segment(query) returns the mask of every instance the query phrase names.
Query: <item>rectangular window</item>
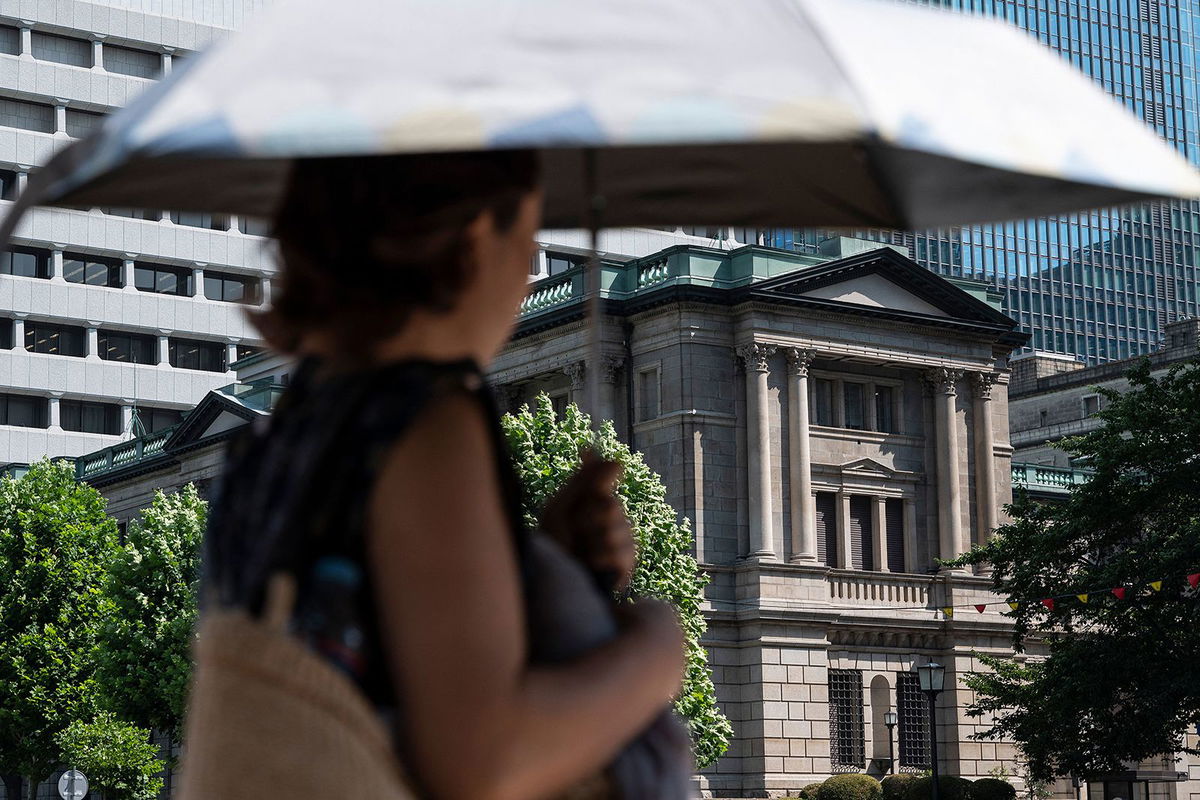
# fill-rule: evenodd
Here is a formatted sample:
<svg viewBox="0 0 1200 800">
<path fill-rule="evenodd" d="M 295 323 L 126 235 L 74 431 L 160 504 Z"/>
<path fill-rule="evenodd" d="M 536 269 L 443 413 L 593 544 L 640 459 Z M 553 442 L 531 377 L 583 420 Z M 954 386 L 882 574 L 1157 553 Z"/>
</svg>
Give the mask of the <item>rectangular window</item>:
<svg viewBox="0 0 1200 800">
<path fill-rule="evenodd" d="M 0 200 L 11 200 L 15 199 L 17 192 L 17 172 L 9 170 L 0 170 Z"/>
<path fill-rule="evenodd" d="M 22 395 L 0 394 L 0 425 L 6 425 L 35 428 L 45 428 L 49 427 L 48 406 L 48 401 L 44 398 Z"/>
<path fill-rule="evenodd" d="M 890 433 L 898 432 L 896 425 L 895 403 L 896 395 L 895 387 L 879 385 L 874 386 L 875 394 L 875 412 L 876 430 L 881 432 Z"/>
<path fill-rule="evenodd" d="M 661 414 L 660 399 L 660 373 L 658 367 L 639 371 L 637 389 L 638 398 L 637 413 L 637 421 L 641 422 L 657 418 Z"/>
<path fill-rule="evenodd" d="M 833 392 L 834 386 L 833 381 L 819 378 L 813 381 L 813 391 L 811 416 L 813 424 L 824 426 L 834 426 L 833 407 Z"/>
<path fill-rule="evenodd" d="M 135 288 L 140 291 L 182 296 L 192 296 L 192 273 L 189 269 L 142 262 L 136 262 L 134 273 Z"/>
<path fill-rule="evenodd" d="M 546 252 L 546 256 L 548 273 L 551 276 L 559 275 L 568 271 L 579 265 L 579 259 L 566 256 L 562 254 Z"/>
<path fill-rule="evenodd" d="M 236 346 L 237 359 L 240 360 L 262 352 L 263 352 L 265 348 L 240 344 Z"/>
<path fill-rule="evenodd" d="M 837 497 L 835 493 L 829 492 L 817 492 L 815 496 L 815 510 L 818 554 L 818 561 L 826 566 L 833 567 L 838 567 L 838 550 Z"/>
<path fill-rule="evenodd" d="M 865 736 L 863 706 L 863 674 L 861 670 L 839 669 L 829 669 L 829 704 L 831 761 L 835 771 L 839 768 L 865 768 Z"/>
<path fill-rule="evenodd" d="M 224 231 L 229 229 L 229 219 L 228 215 L 203 212 L 179 211 L 170 211 L 170 218 L 175 224 L 214 230 Z"/>
<path fill-rule="evenodd" d="M 1103 405 L 1101 395 L 1088 395 L 1083 397 L 1083 418 L 1087 418 L 1092 416 L 1102 409 Z"/>
<path fill-rule="evenodd" d="M 66 133 L 70 136 L 76 138 L 83 138 L 99 127 L 103 120 L 105 115 L 98 113 L 69 108 L 66 112 Z"/>
<path fill-rule="evenodd" d="M 47 279 L 49 278 L 49 261 L 50 255 L 48 251 L 33 248 L 21 247 L 11 247 L 0 253 L 0 274 Z"/>
<path fill-rule="evenodd" d="M 158 78 L 161 72 L 162 58 L 158 53 L 142 50 L 106 44 L 103 48 L 103 60 L 105 71 L 136 77 L 152 79 Z"/>
<path fill-rule="evenodd" d="M 258 279 L 225 273 L 206 271 L 204 275 L 204 294 L 209 300 L 250 304 L 257 304 L 261 302 L 260 283 Z"/>
<path fill-rule="evenodd" d="M 98 336 L 99 358 L 112 361 L 149 365 L 157 364 L 157 337 L 150 335 L 100 330 Z"/>
<path fill-rule="evenodd" d="M 271 225 L 269 221 L 264 219 L 253 217 L 240 217 L 240 229 L 244 234 L 257 236 L 268 237 L 271 235 Z"/>
<path fill-rule="evenodd" d="M 16 27 L 5 25 L 0 25 L 0 53 L 14 55 L 20 55 L 20 30 Z"/>
<path fill-rule="evenodd" d="M 904 535 L 904 500 L 896 498 L 888 498 L 885 504 L 885 514 L 884 527 L 887 567 L 890 572 L 902 573 L 906 571 L 906 557 Z"/>
<path fill-rule="evenodd" d="M 13 320 L 4 318 L 0 320 L 0 349 L 7 350 L 12 349 L 14 344 L 13 339 Z"/>
<path fill-rule="evenodd" d="M 86 333 L 83 327 L 55 325 L 39 322 L 25 321 L 25 348 L 28 352 L 79 357 L 86 356 Z"/>
<path fill-rule="evenodd" d="M 168 342 L 169 350 L 169 362 L 172 367 L 213 372 L 224 372 L 226 368 L 225 360 L 226 352 L 224 344 L 218 343 L 171 337 Z"/>
<path fill-rule="evenodd" d="M 551 405 L 556 418 L 560 420 L 565 416 L 567 407 L 569 404 L 569 396 L 565 393 L 551 395 Z"/>
<path fill-rule="evenodd" d="M 865 385 L 859 383 L 845 382 L 843 386 L 845 428 L 857 430 L 864 430 L 866 426 Z"/>
<path fill-rule="evenodd" d="M 76 253 L 64 253 L 63 262 L 64 279 L 69 282 L 97 286 L 120 288 L 122 284 L 121 267 L 123 263 L 114 259 L 108 259 Z"/>
<path fill-rule="evenodd" d="M 32 54 L 35 59 L 88 68 L 93 67 L 93 47 L 91 41 L 35 31 L 32 34 Z"/>
<path fill-rule="evenodd" d="M 899 746 L 898 759 L 900 767 L 915 770 L 929 769 L 930 765 L 928 700 L 920 690 L 918 675 L 914 672 L 899 672 L 897 676 L 897 694 L 898 734 Z"/>
<path fill-rule="evenodd" d="M 169 409 L 137 407 L 136 412 L 146 433 L 154 433 L 163 430 L 176 424 L 182 420 L 183 415 L 181 411 Z"/>
<path fill-rule="evenodd" d="M 860 570 L 871 570 L 875 568 L 874 561 L 872 508 L 875 504 L 874 497 L 855 495 L 849 499 L 849 517 L 851 552 L 850 568 Z"/>
<path fill-rule="evenodd" d="M 155 210 L 129 209 L 124 208 L 102 207 L 101 212 L 109 215 L 135 219 L 154 221 L 160 221 L 162 216 L 162 212 Z"/>
<path fill-rule="evenodd" d="M 112 404 L 67 400 L 61 400 L 60 405 L 60 423 L 63 429 L 67 431 L 113 435 L 119 435 L 121 431 L 121 414 L 119 405 Z"/>
</svg>

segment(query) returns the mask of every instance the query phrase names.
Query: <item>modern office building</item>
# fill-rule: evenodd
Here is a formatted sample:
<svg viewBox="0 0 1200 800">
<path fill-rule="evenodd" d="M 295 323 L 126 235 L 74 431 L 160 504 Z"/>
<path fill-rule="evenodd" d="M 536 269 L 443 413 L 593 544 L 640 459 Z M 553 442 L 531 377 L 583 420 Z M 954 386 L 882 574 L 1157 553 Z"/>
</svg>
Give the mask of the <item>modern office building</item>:
<svg viewBox="0 0 1200 800">
<path fill-rule="evenodd" d="M 1031 349 L 1077 357 L 1094 364 L 1156 350 L 1169 323 L 1200 313 L 1197 290 L 1200 279 L 1200 202 L 1171 201 L 1118 210 L 1098 210 L 1041 219 L 919 232 L 862 231 L 855 234 L 906 247 L 917 262 L 939 274 L 985 281 L 1004 294 L 1004 310 L 1032 334 Z M 1003 18 L 1035 35 L 1129 108 L 1194 164 L 1200 164 L 1200 117 L 1197 112 L 1196 34 L 1200 33 L 1200 1 L 1187 0 L 907 0 L 913 2 Z M 763 243 L 808 250 L 820 234 L 803 231 L 770 231 Z"/>
</svg>

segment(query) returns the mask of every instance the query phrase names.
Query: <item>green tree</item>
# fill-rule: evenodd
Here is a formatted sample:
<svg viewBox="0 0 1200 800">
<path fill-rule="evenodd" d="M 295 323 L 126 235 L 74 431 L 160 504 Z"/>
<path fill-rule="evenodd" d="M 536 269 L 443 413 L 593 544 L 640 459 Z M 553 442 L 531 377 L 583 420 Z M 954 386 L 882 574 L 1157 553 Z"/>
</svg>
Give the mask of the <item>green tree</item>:
<svg viewBox="0 0 1200 800">
<path fill-rule="evenodd" d="M 103 712 L 90 722 L 74 721 L 56 736 L 63 763 L 81 771 L 87 776 L 91 788 L 101 790 L 107 800 L 153 800 L 162 788 L 163 782 L 160 776 L 165 764 L 158 756 L 158 748 L 147 740 L 146 732 L 143 728 L 121 721 L 109 712 Z"/>
<path fill-rule="evenodd" d="M 97 682 L 105 705 L 121 719 L 179 738 L 191 672 L 190 648 L 197 611 L 197 585 L 202 537 L 206 526 L 207 506 L 190 483 L 175 495 L 156 492 L 153 502 L 128 528 L 126 540 L 111 563 L 104 587 L 104 619 L 99 629 L 97 655 Z"/>
<path fill-rule="evenodd" d="M 24 777 L 32 786 L 50 774 L 60 762 L 59 736 L 74 720 L 93 718 L 95 697 L 93 654 L 100 617 L 106 564 L 117 545 L 117 527 L 105 512 L 105 501 L 96 490 L 76 482 L 73 468 L 67 463 L 41 460 L 22 477 L 0 479 L 0 775 Z M 10 798 L 18 795 L 13 781 L 6 778 Z"/>
<path fill-rule="evenodd" d="M 618 440 L 611 423 L 606 422 L 598 432 L 591 431 L 589 418 L 571 405 L 561 419 L 556 417 L 549 397 L 540 396 L 533 409 L 526 407 L 514 415 L 506 415 L 501 422 L 526 494 L 526 523 L 535 526 L 537 514 L 547 500 L 579 466 L 581 449 L 592 447 L 603 457 L 620 462 L 624 470 L 617 492 L 630 519 L 637 543 L 638 561 L 630 588 L 635 595 L 655 597 L 673 603 L 679 613 L 689 646 L 685 682 L 675 707 L 689 725 L 698 765 L 711 765 L 726 750 L 733 729 L 718 707 L 706 653 L 700 643 L 706 626 L 700 607 L 707 581 L 690 552 L 694 541 L 687 521 L 680 522 L 675 511 L 665 500 L 666 491 L 661 479 L 648 468 L 641 457 Z"/>
<path fill-rule="evenodd" d="M 1068 774 L 1094 774 L 1122 768 L 1122 764 L 1184 750 L 1184 732 L 1200 715 L 1200 602 L 1184 577 L 1200 571 L 1200 364 L 1180 365 L 1155 378 L 1145 360 L 1130 371 L 1128 392 L 1101 391 L 1107 404 L 1099 414 L 1101 428 L 1065 443 L 1071 453 L 1095 471 L 1089 482 L 1074 488 L 1064 504 L 1039 503 L 1020 493 L 1010 508 L 1012 522 L 1000 528 L 991 542 L 962 558 L 960 563 L 991 563 L 994 590 L 1021 603 L 1012 615 L 1015 623 L 1014 645 L 1020 653 L 1032 637 L 1047 649 L 1046 658 L 983 658 L 989 671 L 968 676 L 967 683 L 978 695 L 968 713 L 992 723 L 979 737 L 1009 737 L 1019 745 L 1033 783 Z M 1038 599 L 1065 595 L 1048 608 Z M 1124 600 L 1107 590 L 1126 586 Z M 1146 586 L 1162 579 L 1161 592 Z"/>
</svg>

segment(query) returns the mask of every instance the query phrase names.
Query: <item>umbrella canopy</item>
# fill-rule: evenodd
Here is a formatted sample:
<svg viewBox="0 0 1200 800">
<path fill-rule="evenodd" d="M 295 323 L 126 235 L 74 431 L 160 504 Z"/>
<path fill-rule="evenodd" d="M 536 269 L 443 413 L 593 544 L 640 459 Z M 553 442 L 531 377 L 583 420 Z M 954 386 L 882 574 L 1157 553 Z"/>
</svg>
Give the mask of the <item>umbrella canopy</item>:
<svg viewBox="0 0 1200 800">
<path fill-rule="evenodd" d="M 1003 23 L 877 0 L 513 0 L 292 0 L 262 12 L 251 24 L 157 85 L 35 173 L 0 235 L 10 234 L 23 208 L 36 204 L 199 210 L 269 216 L 277 204 L 291 159 L 302 157 L 535 147 L 543 157 L 548 228 L 587 223 L 591 196 L 604 194 L 604 225 L 702 224 L 920 227 L 1029 216 L 1165 196 L 1200 197 L 1200 176 L 1128 111 L 1034 40 Z"/>
</svg>

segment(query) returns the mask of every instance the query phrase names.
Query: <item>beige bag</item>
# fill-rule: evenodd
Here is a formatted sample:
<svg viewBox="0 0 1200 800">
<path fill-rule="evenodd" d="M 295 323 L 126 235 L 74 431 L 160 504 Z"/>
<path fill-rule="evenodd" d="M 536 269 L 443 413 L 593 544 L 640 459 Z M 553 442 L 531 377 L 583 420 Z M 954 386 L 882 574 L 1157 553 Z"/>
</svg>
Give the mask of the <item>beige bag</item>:
<svg viewBox="0 0 1200 800">
<path fill-rule="evenodd" d="M 349 678 L 285 631 L 295 590 L 290 578 L 277 575 L 270 584 L 266 612 L 260 621 L 239 610 L 212 608 L 203 613 L 194 650 L 195 670 L 185 725 L 179 800 L 261 800 L 267 797 L 311 798 L 360 797 L 375 800 L 415 800 L 415 795 L 395 754 L 392 737 L 374 709 Z"/>
</svg>

